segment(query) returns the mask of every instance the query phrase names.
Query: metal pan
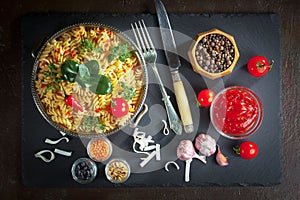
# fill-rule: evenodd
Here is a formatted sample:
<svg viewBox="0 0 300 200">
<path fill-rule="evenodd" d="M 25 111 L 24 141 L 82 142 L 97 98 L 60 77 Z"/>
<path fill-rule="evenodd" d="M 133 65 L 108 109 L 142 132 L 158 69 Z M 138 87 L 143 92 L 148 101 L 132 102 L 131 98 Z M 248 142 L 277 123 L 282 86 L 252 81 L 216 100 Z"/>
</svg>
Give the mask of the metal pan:
<svg viewBox="0 0 300 200">
<path fill-rule="evenodd" d="M 44 42 L 43 44 L 36 55 L 35 53 L 35 61 L 33 67 L 31 78 L 31 90 L 33 99 L 36 106 L 38 110 L 46 121 L 56 129 L 61 132 L 67 134 L 71 136 L 80 137 L 91 138 L 104 135 L 107 136 L 111 134 L 115 133 L 123 128 L 129 124 L 134 124 L 134 119 L 139 118 L 139 113 L 143 113 L 145 112 L 140 112 L 143 107 L 145 100 L 148 88 L 148 74 L 145 62 L 143 57 L 141 53 L 136 46 L 131 40 L 131 39 L 119 30 L 113 27 L 106 25 L 98 23 L 79 23 L 67 27 L 57 32 Z M 120 126 L 113 130 L 99 134 L 100 133 L 83 133 L 85 132 L 71 130 L 64 126 L 58 123 L 54 122 L 51 118 L 46 112 L 45 108 L 39 97 L 35 83 L 37 79 L 39 60 L 42 54 L 48 43 L 49 43 L 54 39 L 60 36 L 64 33 L 70 30 L 80 26 L 85 26 L 83 27 L 91 26 L 95 26 L 108 29 L 115 33 L 124 41 L 129 44 L 134 51 L 138 59 L 143 72 L 142 76 L 144 81 L 142 90 L 142 94 L 140 96 L 138 101 L 138 105 L 135 109 L 132 116 L 130 118 L 126 123 Z"/>
</svg>

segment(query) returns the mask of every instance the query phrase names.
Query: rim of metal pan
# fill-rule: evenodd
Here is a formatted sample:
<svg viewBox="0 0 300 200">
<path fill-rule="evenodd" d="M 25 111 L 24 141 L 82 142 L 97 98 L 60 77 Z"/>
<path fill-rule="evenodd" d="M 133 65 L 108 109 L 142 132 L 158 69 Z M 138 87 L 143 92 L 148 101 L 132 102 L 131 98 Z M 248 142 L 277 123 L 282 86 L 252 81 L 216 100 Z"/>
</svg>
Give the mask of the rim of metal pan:
<svg viewBox="0 0 300 200">
<path fill-rule="evenodd" d="M 135 119 L 140 112 L 146 99 L 148 87 L 148 73 L 145 61 L 143 56 L 141 52 L 136 45 L 128 36 L 118 29 L 114 27 L 102 23 L 88 22 L 84 22 L 82 23 L 78 23 L 71 25 L 65 27 L 54 34 L 48 39 L 43 44 L 35 58 L 35 59 L 31 76 L 31 91 L 34 102 L 38 110 L 45 120 L 57 130 L 65 133 L 71 136 L 78 137 L 89 138 L 93 138 L 101 136 L 108 136 L 119 131 L 128 125 Z M 41 54 L 45 48 L 48 43 L 59 36 L 63 33 L 77 26 L 97 26 L 106 28 L 111 30 L 118 34 L 118 36 L 131 45 L 135 51 L 141 63 L 143 71 L 144 86 L 143 87 L 143 93 L 140 99 L 138 106 L 133 115 L 125 124 L 112 131 L 100 134 L 96 133 L 91 133 L 91 134 L 72 131 L 67 129 L 61 125 L 54 122 L 52 120 L 46 112 L 36 92 L 35 82 L 37 74 L 38 61 Z"/>
</svg>

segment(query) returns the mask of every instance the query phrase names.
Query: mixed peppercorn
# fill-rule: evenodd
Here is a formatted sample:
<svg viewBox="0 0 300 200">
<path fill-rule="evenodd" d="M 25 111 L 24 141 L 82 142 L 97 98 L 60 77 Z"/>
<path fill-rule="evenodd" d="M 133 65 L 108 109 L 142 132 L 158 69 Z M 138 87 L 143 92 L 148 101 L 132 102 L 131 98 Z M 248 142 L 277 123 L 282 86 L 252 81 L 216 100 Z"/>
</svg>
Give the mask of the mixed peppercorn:
<svg viewBox="0 0 300 200">
<path fill-rule="evenodd" d="M 235 52 L 234 50 L 234 46 L 230 40 L 225 36 L 220 34 L 208 34 L 201 39 L 197 45 L 195 52 L 197 63 L 206 71 L 212 73 L 219 73 L 224 71 L 230 67 L 234 59 Z"/>
</svg>

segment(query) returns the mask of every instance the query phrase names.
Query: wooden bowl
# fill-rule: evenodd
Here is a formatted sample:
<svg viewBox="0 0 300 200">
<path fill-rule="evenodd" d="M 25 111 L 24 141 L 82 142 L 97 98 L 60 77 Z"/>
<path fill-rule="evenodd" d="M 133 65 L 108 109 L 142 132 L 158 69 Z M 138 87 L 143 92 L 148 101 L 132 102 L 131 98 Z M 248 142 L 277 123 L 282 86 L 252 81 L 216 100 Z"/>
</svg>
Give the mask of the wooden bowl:
<svg viewBox="0 0 300 200">
<path fill-rule="evenodd" d="M 230 74 L 233 70 L 237 62 L 239 57 L 239 53 L 234 37 L 220 30 L 216 29 L 211 30 L 198 34 L 195 38 L 189 49 L 188 54 L 191 63 L 194 71 L 199 74 L 211 79 L 214 79 Z M 230 47 L 233 51 L 230 50 L 230 57 L 222 57 L 225 52 L 221 51 L 220 52 L 216 51 L 221 48 L 215 49 L 217 45 L 211 46 L 213 45 L 207 45 L 204 41 L 213 36 L 217 36 L 221 38 L 226 39 L 224 41 L 228 42 Z M 200 61 L 201 57 L 199 57 L 199 52 L 201 53 L 203 49 L 205 55 L 209 55 L 209 57 L 205 59 Z M 211 57 L 215 57 L 220 56 L 218 64 L 215 63 L 215 59 Z M 213 49 L 214 53 L 208 51 Z M 222 44 L 223 48 L 228 48 L 223 45 Z M 207 65 L 207 61 L 209 63 L 214 63 Z M 198 51 L 196 54 L 196 50 Z M 225 56 L 228 54 L 224 55 Z M 198 60 L 197 58 L 198 55 Z"/>
</svg>

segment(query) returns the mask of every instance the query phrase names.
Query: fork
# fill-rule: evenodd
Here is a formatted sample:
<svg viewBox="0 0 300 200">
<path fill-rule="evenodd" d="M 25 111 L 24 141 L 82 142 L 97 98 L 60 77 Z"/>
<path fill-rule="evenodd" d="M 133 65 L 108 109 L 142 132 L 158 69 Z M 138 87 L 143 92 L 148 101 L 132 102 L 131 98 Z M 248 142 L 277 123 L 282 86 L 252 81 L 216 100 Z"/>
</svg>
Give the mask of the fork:
<svg viewBox="0 0 300 200">
<path fill-rule="evenodd" d="M 151 66 L 156 77 L 158 81 L 160 89 L 162 94 L 162 98 L 164 102 L 167 113 L 168 119 L 170 126 L 171 129 L 179 136 L 182 132 L 182 127 L 180 119 L 177 114 L 164 87 L 158 71 L 156 66 L 157 54 L 157 53 L 153 44 L 146 26 L 143 20 L 134 23 L 131 23 L 131 27 L 132 29 L 139 49 L 142 53 L 144 57 L 146 63 Z"/>
</svg>

